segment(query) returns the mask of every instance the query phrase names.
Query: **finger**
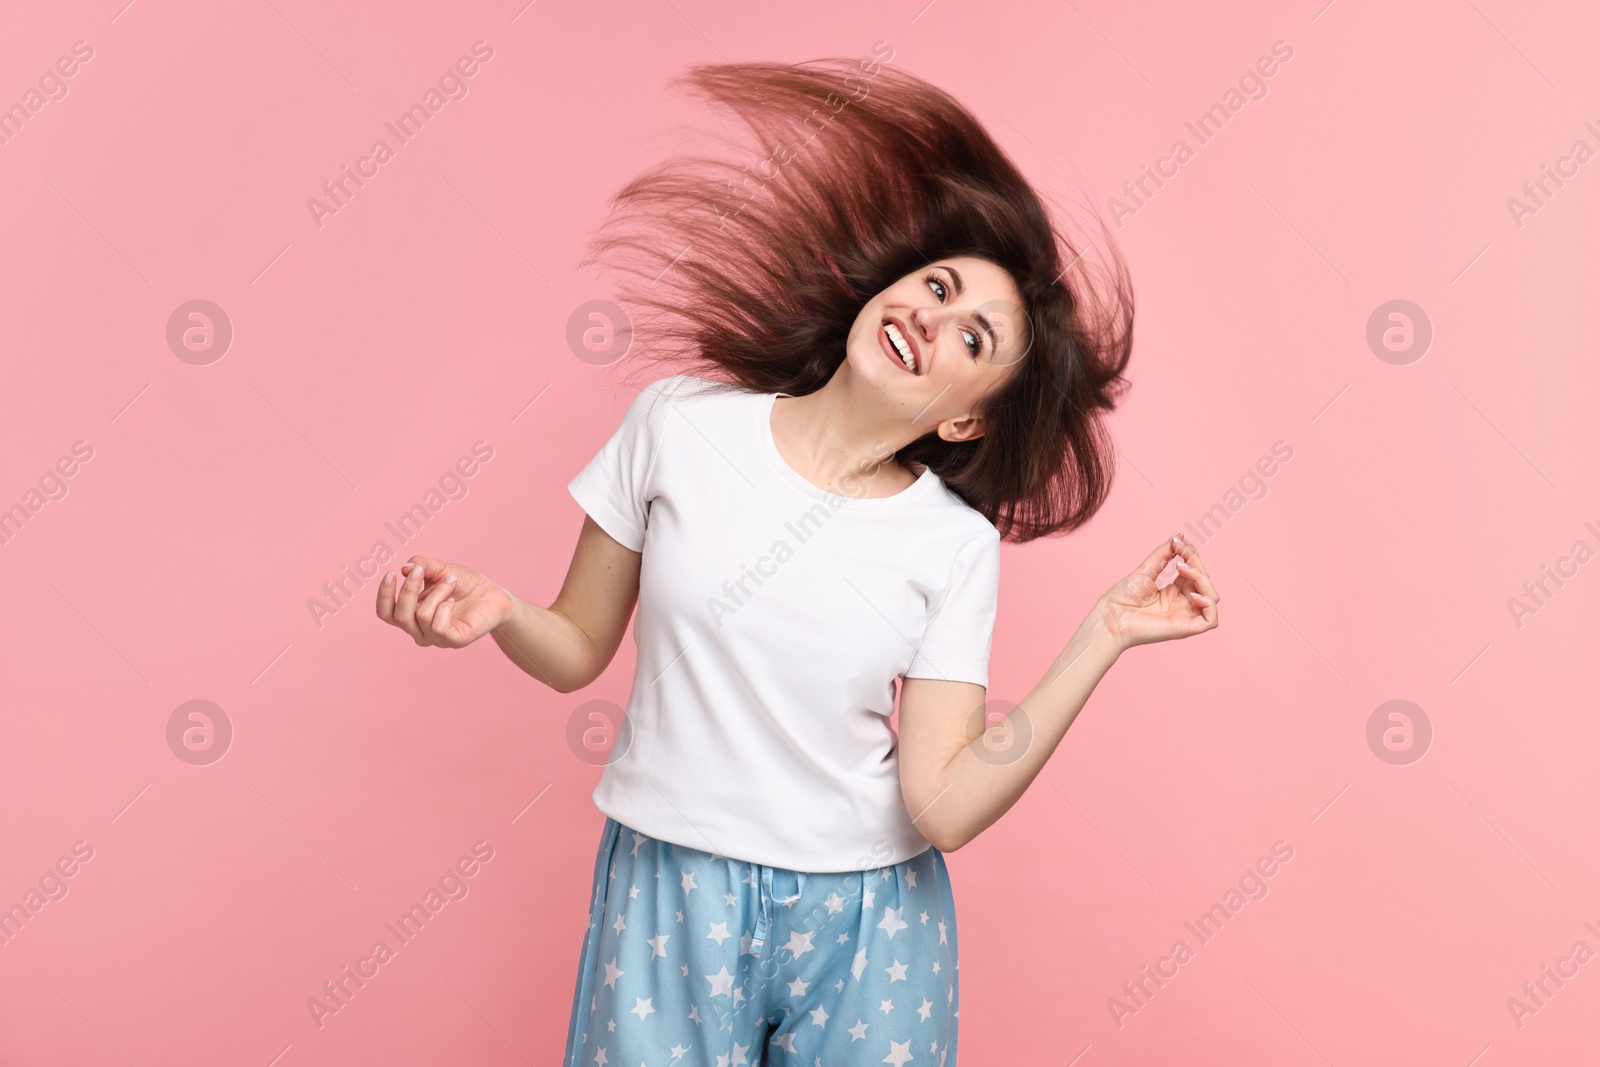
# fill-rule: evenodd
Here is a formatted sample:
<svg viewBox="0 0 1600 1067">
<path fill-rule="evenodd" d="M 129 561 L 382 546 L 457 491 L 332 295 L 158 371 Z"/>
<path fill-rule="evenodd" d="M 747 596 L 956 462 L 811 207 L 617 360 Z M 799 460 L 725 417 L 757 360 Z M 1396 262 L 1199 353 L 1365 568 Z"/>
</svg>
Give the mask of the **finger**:
<svg viewBox="0 0 1600 1067">
<path fill-rule="evenodd" d="M 1185 561 L 1209 578 L 1209 572 L 1199 554 L 1198 548 L 1188 538 L 1178 535 L 1179 540 L 1180 554 Z"/>
<path fill-rule="evenodd" d="M 1217 614 L 1216 602 L 1211 598 L 1192 591 L 1189 596 L 1193 604 L 1200 613 L 1200 617 L 1208 628 L 1216 624 Z"/>
<path fill-rule="evenodd" d="M 393 572 L 386 572 L 379 586 L 376 597 L 376 613 L 379 618 L 388 623 L 393 623 L 395 589 Z"/>
<path fill-rule="evenodd" d="M 460 642 L 454 631 L 454 612 L 459 603 L 453 596 L 448 596 L 438 606 L 432 615 L 431 626 L 436 638 L 440 643 L 449 647 L 460 647 Z"/>
<path fill-rule="evenodd" d="M 419 628 L 425 636 L 431 636 L 435 633 L 433 622 L 435 611 L 443 599 L 454 590 L 454 581 L 453 577 L 437 583 L 423 595 L 416 608 L 415 615 Z"/>
<path fill-rule="evenodd" d="M 1220 596 L 1211 581 L 1209 575 L 1180 558 L 1177 565 L 1180 574 L 1190 580 L 1197 591 L 1205 595 L 1214 602 L 1220 602 Z"/>
<path fill-rule="evenodd" d="M 421 568 L 424 584 L 429 584 L 442 580 L 449 572 L 450 564 L 446 561 L 424 556 L 413 556 L 402 568 L 403 573 Z"/>
<path fill-rule="evenodd" d="M 1173 539 L 1169 538 L 1156 547 L 1139 565 L 1134 571 L 1146 576 L 1153 582 L 1176 553 L 1177 547 Z"/>
<path fill-rule="evenodd" d="M 423 569 L 419 566 L 412 568 L 406 578 L 399 584 L 399 591 L 394 608 L 394 616 L 397 624 L 421 644 L 425 639 L 418 626 L 415 616 L 417 599 L 421 589 Z"/>
</svg>

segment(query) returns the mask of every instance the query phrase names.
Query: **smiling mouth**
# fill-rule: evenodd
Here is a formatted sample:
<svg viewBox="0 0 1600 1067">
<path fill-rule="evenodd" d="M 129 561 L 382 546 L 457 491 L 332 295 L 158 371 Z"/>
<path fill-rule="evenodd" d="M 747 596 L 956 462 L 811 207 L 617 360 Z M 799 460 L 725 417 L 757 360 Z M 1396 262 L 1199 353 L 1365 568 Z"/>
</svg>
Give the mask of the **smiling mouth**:
<svg viewBox="0 0 1600 1067">
<path fill-rule="evenodd" d="M 888 355 L 907 371 L 915 375 L 921 372 L 915 351 L 894 322 L 886 322 L 880 330 L 880 344 Z"/>
</svg>

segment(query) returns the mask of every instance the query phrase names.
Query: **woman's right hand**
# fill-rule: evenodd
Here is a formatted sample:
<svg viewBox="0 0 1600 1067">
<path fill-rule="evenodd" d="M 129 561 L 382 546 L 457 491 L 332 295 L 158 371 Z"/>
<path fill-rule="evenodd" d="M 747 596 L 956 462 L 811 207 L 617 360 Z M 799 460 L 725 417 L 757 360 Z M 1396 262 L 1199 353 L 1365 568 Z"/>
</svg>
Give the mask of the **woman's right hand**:
<svg viewBox="0 0 1600 1067">
<path fill-rule="evenodd" d="M 400 570 L 405 576 L 398 580 L 388 573 L 378 588 L 376 608 L 378 617 L 410 634 L 417 645 L 461 648 L 480 638 L 511 617 L 515 606 L 512 594 L 487 577 L 461 565 L 415 555 Z"/>
</svg>

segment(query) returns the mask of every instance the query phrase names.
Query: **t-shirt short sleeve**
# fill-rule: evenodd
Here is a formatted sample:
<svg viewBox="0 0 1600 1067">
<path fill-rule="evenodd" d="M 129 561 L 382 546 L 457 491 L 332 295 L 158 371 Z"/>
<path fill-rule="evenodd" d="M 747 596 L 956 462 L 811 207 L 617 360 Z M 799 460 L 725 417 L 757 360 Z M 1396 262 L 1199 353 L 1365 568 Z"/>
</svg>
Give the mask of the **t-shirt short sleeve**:
<svg viewBox="0 0 1600 1067">
<path fill-rule="evenodd" d="M 948 583 L 925 628 L 923 639 L 903 676 L 971 682 L 987 687 L 993 629 L 996 617 L 999 579 L 999 534 L 993 528 L 964 545 L 956 556 Z"/>
<path fill-rule="evenodd" d="M 651 475 L 659 459 L 663 423 L 671 402 L 661 396 L 675 377 L 651 382 L 634 398 L 613 435 L 598 452 L 569 482 L 568 491 L 584 511 L 615 540 L 632 551 L 643 552 L 651 500 Z"/>
</svg>

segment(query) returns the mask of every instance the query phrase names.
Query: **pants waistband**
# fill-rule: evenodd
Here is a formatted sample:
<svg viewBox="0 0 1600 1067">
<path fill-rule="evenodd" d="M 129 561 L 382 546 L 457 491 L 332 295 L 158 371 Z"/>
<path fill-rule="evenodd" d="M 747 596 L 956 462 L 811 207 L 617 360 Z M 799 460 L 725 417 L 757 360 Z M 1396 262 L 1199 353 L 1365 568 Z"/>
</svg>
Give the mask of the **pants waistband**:
<svg viewBox="0 0 1600 1067">
<path fill-rule="evenodd" d="M 797 901 L 803 892 L 806 875 L 802 872 L 762 865 L 753 865 L 758 873 L 758 911 L 757 920 L 751 943 L 751 955 L 759 957 L 771 926 L 771 907 L 773 903 L 791 904 Z"/>
</svg>

